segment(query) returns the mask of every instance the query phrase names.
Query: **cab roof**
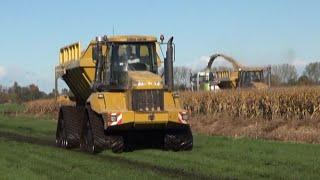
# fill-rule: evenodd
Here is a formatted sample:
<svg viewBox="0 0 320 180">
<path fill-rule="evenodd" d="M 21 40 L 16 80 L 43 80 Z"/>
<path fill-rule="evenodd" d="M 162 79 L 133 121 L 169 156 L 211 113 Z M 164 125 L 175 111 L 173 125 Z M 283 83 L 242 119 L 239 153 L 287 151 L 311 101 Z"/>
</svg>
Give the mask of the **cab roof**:
<svg viewBox="0 0 320 180">
<path fill-rule="evenodd" d="M 115 36 L 108 36 L 107 38 L 109 42 L 156 42 L 157 40 L 157 38 L 153 36 L 136 35 L 117 35 Z"/>
</svg>

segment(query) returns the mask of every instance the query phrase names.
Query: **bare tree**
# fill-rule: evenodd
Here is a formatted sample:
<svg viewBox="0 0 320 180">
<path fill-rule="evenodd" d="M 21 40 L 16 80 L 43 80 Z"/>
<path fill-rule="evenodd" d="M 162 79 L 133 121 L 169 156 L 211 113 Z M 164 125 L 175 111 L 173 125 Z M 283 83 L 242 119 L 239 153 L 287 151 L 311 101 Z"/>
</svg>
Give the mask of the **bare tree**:
<svg viewBox="0 0 320 180">
<path fill-rule="evenodd" d="M 178 66 L 174 67 L 174 69 L 173 73 L 174 79 L 175 88 L 176 87 L 180 89 L 184 89 L 189 86 L 190 76 L 191 69 L 187 67 L 183 66 Z"/>
<path fill-rule="evenodd" d="M 307 77 L 314 83 L 319 84 L 320 82 L 320 62 L 312 62 L 314 63 L 310 63 L 306 66 L 303 74 Z"/>
<path fill-rule="evenodd" d="M 312 85 L 314 82 L 305 75 L 303 75 L 299 77 L 297 81 L 297 84 L 300 85 Z"/>
<path fill-rule="evenodd" d="M 298 75 L 297 71 L 294 65 L 288 64 L 279 64 L 281 65 L 276 65 L 272 66 L 272 75 L 277 78 L 280 82 L 282 84 L 288 84 L 290 81 L 290 83 L 295 82 L 297 81 Z"/>
</svg>

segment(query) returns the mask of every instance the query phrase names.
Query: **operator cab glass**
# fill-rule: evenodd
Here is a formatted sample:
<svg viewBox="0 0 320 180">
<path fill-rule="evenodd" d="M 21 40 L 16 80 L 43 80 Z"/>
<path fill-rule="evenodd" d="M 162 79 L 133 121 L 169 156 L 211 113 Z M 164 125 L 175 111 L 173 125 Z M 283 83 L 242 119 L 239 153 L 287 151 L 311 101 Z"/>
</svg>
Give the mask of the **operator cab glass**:
<svg viewBox="0 0 320 180">
<path fill-rule="evenodd" d="M 118 88 L 123 89 L 127 83 L 128 73 L 130 71 L 148 71 L 157 74 L 158 70 L 156 59 L 156 51 L 154 43 L 114 43 L 110 45 L 110 53 L 108 56 L 108 62 L 110 62 L 110 84 Z"/>
<path fill-rule="evenodd" d="M 240 73 L 244 74 L 242 75 L 244 79 L 243 80 L 242 84 L 240 85 L 243 87 L 251 87 L 253 82 L 263 82 L 264 80 L 264 78 L 263 71 L 244 71 Z"/>
<path fill-rule="evenodd" d="M 156 63 L 155 58 L 155 51 L 154 44 L 150 43 L 126 43 L 124 44 L 113 44 L 111 47 L 111 66 L 114 71 L 148 71 L 156 73 L 157 71 Z"/>
<path fill-rule="evenodd" d="M 214 74 L 212 72 L 208 72 L 210 73 L 207 73 L 199 75 L 199 82 L 209 83 L 210 82 L 214 80 Z"/>
</svg>

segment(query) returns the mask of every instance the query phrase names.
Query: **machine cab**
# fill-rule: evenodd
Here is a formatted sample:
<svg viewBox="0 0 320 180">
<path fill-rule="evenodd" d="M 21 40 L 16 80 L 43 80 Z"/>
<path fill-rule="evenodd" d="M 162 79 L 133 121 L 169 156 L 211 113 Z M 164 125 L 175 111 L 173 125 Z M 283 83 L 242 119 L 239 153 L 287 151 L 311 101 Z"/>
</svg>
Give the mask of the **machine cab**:
<svg viewBox="0 0 320 180">
<path fill-rule="evenodd" d="M 101 58 L 98 51 L 100 50 L 96 47 L 94 58 L 102 60 L 97 60 L 96 71 L 96 84 L 98 84 L 98 88 L 103 87 L 102 89 L 115 90 L 125 90 L 129 88 L 130 82 L 130 78 L 129 76 L 130 72 L 149 72 L 154 74 L 158 74 L 158 61 L 156 49 L 156 39 L 151 37 L 143 36 L 125 36 L 115 36 L 109 38 L 105 40 L 106 53 L 102 52 Z"/>
</svg>

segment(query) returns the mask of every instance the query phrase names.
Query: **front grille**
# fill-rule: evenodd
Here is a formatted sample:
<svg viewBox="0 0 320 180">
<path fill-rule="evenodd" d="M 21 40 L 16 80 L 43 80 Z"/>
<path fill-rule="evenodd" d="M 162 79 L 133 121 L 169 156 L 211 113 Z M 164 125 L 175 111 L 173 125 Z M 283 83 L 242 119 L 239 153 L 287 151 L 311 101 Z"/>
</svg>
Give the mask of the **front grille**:
<svg viewBox="0 0 320 180">
<path fill-rule="evenodd" d="M 164 109 L 164 97 L 163 99 L 164 94 L 163 90 L 134 90 L 132 93 L 132 109 L 135 111 L 163 111 Z"/>
</svg>

